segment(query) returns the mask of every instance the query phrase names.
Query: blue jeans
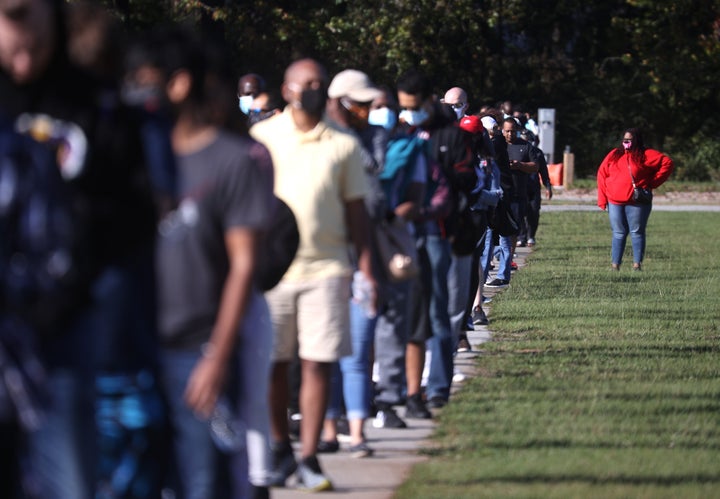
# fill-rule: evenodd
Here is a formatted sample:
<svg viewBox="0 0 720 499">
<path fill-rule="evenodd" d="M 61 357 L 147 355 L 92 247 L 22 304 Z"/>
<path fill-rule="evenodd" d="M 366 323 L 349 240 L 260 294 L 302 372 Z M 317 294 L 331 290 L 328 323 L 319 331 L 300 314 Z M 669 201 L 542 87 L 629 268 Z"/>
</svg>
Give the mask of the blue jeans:
<svg viewBox="0 0 720 499">
<path fill-rule="evenodd" d="M 94 386 L 92 377 L 81 374 L 74 370 L 57 368 L 48 372 L 47 389 L 49 400 L 45 423 L 38 431 L 30 433 L 28 438 L 29 460 L 32 476 L 33 486 L 37 488 L 38 497 L 52 499 L 75 498 L 89 498 L 94 495 L 95 455 L 94 443 L 95 439 L 94 408 Z"/>
<path fill-rule="evenodd" d="M 378 365 L 378 372 L 379 378 L 375 386 L 376 394 L 375 399 L 376 403 L 384 403 L 392 405 L 400 404 L 404 399 L 406 388 L 405 366 L 406 356 L 406 348 L 410 333 L 410 291 L 415 282 L 411 280 L 406 282 L 390 283 L 383 287 L 385 298 L 385 305 L 377 319 L 375 330 L 375 360 Z"/>
<path fill-rule="evenodd" d="M 345 406 L 348 420 L 365 419 L 369 416 L 372 388 L 370 360 L 374 339 L 377 318 L 367 318 L 360 305 L 351 300 L 350 305 L 350 328 L 352 344 L 352 355 L 341 358 L 339 362 L 339 369 L 335 366 L 331 382 L 331 394 L 327 414 L 327 418 L 336 419 L 341 416 L 341 397 L 344 397 Z"/>
<path fill-rule="evenodd" d="M 427 256 L 427 260 L 421 258 L 423 278 L 427 284 L 429 278 L 430 288 L 429 313 L 432 335 L 427 343 L 432 356 L 426 389 L 427 399 L 438 397 L 447 400 L 449 396 L 453 373 L 453 360 L 454 348 L 453 337 L 448 309 L 449 294 L 448 289 L 448 278 L 451 262 L 451 251 L 449 242 L 439 236 L 429 235 L 424 238 L 424 245 Z"/>
<path fill-rule="evenodd" d="M 202 355 L 198 350 L 166 350 L 163 355 L 165 384 L 173 427 L 175 457 L 181 498 L 246 497 L 248 481 L 255 485 L 267 485 L 270 478 L 271 462 L 269 430 L 268 388 L 273 334 L 267 302 L 260 293 L 253 293 L 240 328 L 237 353 L 228 373 L 227 388 L 226 392 L 246 430 L 246 451 L 225 457 L 216 447 L 211 437 L 208 422 L 197 418 L 185 403 L 183 395 L 190 374 Z"/>
<path fill-rule="evenodd" d="M 187 499 L 206 499 L 223 496 L 230 496 L 228 478 L 226 474 L 224 483 L 217 477 L 221 469 L 227 469 L 226 459 L 214 445 L 207 421 L 199 419 L 186 404 L 183 395 L 191 372 L 201 357 L 201 354 L 199 350 L 166 350 L 163 354 L 163 367 L 164 383 L 170 411 L 170 420 L 173 428 L 174 452 L 178 483 L 176 487 L 178 496 Z"/>
<path fill-rule="evenodd" d="M 646 243 L 646 238 L 645 231 L 652 208 L 652 204 L 642 205 L 636 205 L 632 204 L 620 205 L 608 203 L 608 212 L 612 233 L 611 262 L 615 264 L 621 264 L 628 234 L 630 234 L 633 253 L 633 262 L 639 264 L 643 262 Z"/>
</svg>

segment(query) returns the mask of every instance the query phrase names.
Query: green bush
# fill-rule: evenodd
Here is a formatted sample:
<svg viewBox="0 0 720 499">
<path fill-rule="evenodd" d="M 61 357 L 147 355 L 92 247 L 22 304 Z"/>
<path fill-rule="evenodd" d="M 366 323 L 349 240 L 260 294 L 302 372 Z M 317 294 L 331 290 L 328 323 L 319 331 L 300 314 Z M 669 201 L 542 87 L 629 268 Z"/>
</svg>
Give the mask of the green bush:
<svg viewBox="0 0 720 499">
<path fill-rule="evenodd" d="M 706 136 L 702 136 L 693 140 L 690 147 L 678 152 L 674 157 L 676 166 L 675 177 L 678 180 L 705 181 L 716 181 L 720 180 L 720 143 L 715 139 Z"/>
</svg>

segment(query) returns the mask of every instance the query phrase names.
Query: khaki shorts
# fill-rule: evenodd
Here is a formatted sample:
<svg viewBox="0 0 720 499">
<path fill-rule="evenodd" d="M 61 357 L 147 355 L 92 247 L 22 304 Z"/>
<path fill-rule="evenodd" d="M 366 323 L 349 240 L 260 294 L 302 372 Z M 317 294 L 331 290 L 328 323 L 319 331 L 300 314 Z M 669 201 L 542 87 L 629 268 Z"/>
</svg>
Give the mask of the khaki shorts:
<svg viewBox="0 0 720 499">
<path fill-rule="evenodd" d="M 319 362 L 332 362 L 351 354 L 351 344 L 349 322 L 350 276 L 342 276 L 297 282 L 282 282 L 265 294 L 269 306 L 274 330 L 273 353 L 272 358 L 273 362 L 292 361 L 297 347 L 301 359 Z"/>
</svg>

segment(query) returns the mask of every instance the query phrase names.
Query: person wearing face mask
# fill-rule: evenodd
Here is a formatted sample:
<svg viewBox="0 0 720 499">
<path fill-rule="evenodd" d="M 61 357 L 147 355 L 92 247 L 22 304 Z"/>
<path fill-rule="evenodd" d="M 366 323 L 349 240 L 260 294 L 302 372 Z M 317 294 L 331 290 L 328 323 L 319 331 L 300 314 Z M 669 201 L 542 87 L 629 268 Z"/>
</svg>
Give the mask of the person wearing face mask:
<svg viewBox="0 0 720 499">
<path fill-rule="evenodd" d="M 646 243 L 646 227 L 652 208 L 652 189 L 658 188 L 669 178 L 674 168 L 674 161 L 663 153 L 645 146 L 641 130 L 637 128 L 628 128 L 624 132 L 620 145 L 609 152 L 600 165 L 597 175 L 598 197 L 597 204 L 603 210 L 607 209 L 612 230 L 611 261 L 611 269 L 618 272 L 621 264 L 628 234 L 630 234 L 633 253 L 633 270 L 641 271 L 643 262 Z M 638 188 L 650 191 L 646 199 L 634 199 L 634 192 Z"/>
<path fill-rule="evenodd" d="M 239 104 L 239 108 L 245 115 L 249 116 L 253 101 L 259 94 L 265 91 L 265 81 L 260 75 L 253 73 L 249 73 L 240 77 L 238 81 L 237 93 Z"/>
<path fill-rule="evenodd" d="M 468 103 L 467 94 L 464 89 L 457 87 L 451 87 L 445 94 L 441 102 L 450 105 L 455 113 L 458 121 L 459 121 L 464 117 L 469 106 Z"/>
<path fill-rule="evenodd" d="M 376 319 L 376 314 L 364 310 L 358 296 L 353 296 L 350 305 L 350 328 L 353 348 L 352 355 L 343 357 L 334 368 L 338 373 L 332 377 L 330 402 L 325 420 L 322 439 L 318 447 L 318 452 L 336 452 L 339 448 L 337 437 L 337 421 L 340 416 L 344 399 L 350 434 L 350 444 L 349 451 L 354 458 L 370 457 L 374 451 L 367 445 L 362 426 L 369 415 L 372 383 L 370 369 L 372 348 Z M 364 201 L 373 225 L 384 218 L 386 207 L 385 197 L 376 175 L 384 167 L 388 133 L 385 127 L 367 124 L 371 103 L 384 93 L 375 87 L 365 73 L 351 68 L 338 73 L 333 79 L 328 89 L 327 117 L 335 124 L 356 135 L 361 142 L 365 159 L 365 169 L 370 187 Z M 384 284 L 381 274 L 381 266 L 376 248 L 373 244 L 373 263 L 378 282 Z M 359 290 L 360 283 L 355 283 L 354 290 Z"/>
<path fill-rule="evenodd" d="M 401 110 L 399 118 L 410 133 L 415 134 L 425 142 L 428 164 L 424 202 L 415 220 L 415 227 L 421 264 L 420 285 L 411 298 L 411 317 L 413 322 L 406 352 L 407 403 L 410 408 L 418 407 L 421 414 L 425 413 L 425 403 L 419 396 L 426 342 L 432 354 L 426 390 L 427 407 L 440 409 L 448 402 L 453 374 L 454 343 L 448 305 L 449 296 L 448 277 L 451 261 L 451 240 L 453 236 L 453 218 L 448 216 L 459 209 L 463 186 L 461 172 L 467 172 L 471 180 L 470 185 L 474 188 L 477 179 L 474 167 L 475 160 L 470 137 L 457 126 L 456 114 L 450 106 L 436 101 L 432 96 L 430 82 L 424 74 L 416 70 L 410 70 L 399 78 L 397 85 L 399 106 Z"/>
<path fill-rule="evenodd" d="M 281 112 L 282 108 L 281 99 L 279 93 L 275 91 L 267 91 L 259 93 L 252 103 L 248 117 L 248 127 L 252 126 L 256 123 L 269 118 Z"/>
<path fill-rule="evenodd" d="M 398 112 L 397 107 L 397 103 L 391 92 L 387 87 L 382 87 L 382 94 L 371 103 L 370 110 L 368 117 L 368 123 L 371 125 L 381 126 L 390 132 L 394 130 L 397 123 Z"/>
<path fill-rule="evenodd" d="M 30 471 L 33 494 L 38 497 L 92 497 L 101 492 L 114 496 L 160 497 L 164 417 L 158 383 L 159 367 L 157 335 L 154 323 L 153 247 L 156 215 L 137 114 L 115 99 L 105 99 L 108 89 L 69 59 L 65 2 L 58 0 L 0 0 L 0 112 L 16 131 L 34 140 L 57 160 L 68 195 L 74 242 L 82 249 L 81 253 L 69 252 L 73 280 L 61 299 L 38 296 L 43 304 L 53 304 L 28 315 L 32 328 L 43 333 L 38 340 L 46 375 L 45 423 L 27 436 L 24 464 Z M 107 447 L 108 426 L 127 437 L 123 442 L 143 442 L 136 447 L 113 440 L 112 450 Z M 115 466 L 121 460 L 123 480 L 113 482 Z M 132 425 L 118 416 L 132 406 Z M 112 392 L 114 402 L 110 402 L 100 395 Z M 4 230 L 5 246 L 14 244 Z M 110 386 L 102 381 L 119 381 Z M 45 217 L 50 226 L 54 217 Z M 101 414 L 98 408 L 110 409 Z"/>
<path fill-rule="evenodd" d="M 285 71 L 282 95 L 288 104 L 282 113 L 254 125 L 250 130 L 251 135 L 269 149 L 275 168 L 275 194 L 288 204 L 296 216 L 300 237 L 300 245 L 295 259 L 278 285 L 266 294 L 275 330 L 270 398 L 271 402 L 271 434 L 275 451 L 276 485 L 282 486 L 290 475 L 297 470 L 298 485 L 302 490 L 319 491 L 332 489 L 332 484 L 321 468 L 316 455 L 323 421 L 327 408 L 332 364 L 352 352 L 349 322 L 349 301 L 353 269 L 347 252 L 347 241 L 352 240 L 357 258 L 357 267 L 367 281 L 375 307 L 376 283 L 371 266 L 370 227 L 364 200 L 368 190 L 362 147 L 356 137 L 324 118 L 328 86 L 326 70 L 314 59 L 301 59 L 291 64 Z M 301 378 L 299 400 L 301 418 L 300 437 L 301 441 L 300 462 L 296 462 L 288 433 L 288 368 L 297 347 L 301 365 Z"/>
</svg>

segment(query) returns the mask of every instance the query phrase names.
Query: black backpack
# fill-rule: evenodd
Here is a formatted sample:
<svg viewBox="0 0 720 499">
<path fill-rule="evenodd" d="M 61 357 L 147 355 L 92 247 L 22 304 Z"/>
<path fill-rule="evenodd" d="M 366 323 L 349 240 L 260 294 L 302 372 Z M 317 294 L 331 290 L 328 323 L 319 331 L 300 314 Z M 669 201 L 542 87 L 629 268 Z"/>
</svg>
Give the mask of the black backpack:
<svg viewBox="0 0 720 499">
<path fill-rule="evenodd" d="M 453 253 L 460 256 L 472 254 L 486 227 L 486 219 L 483 214 L 472 211 L 471 207 L 477 199 L 477 195 L 472 192 L 477 187 L 478 177 L 475 167 L 478 161 L 471 135 L 453 123 L 436 130 L 433 134 L 431 140 L 431 154 L 438 162 L 450 186 L 453 198 L 452 209 L 444 224 Z"/>
<path fill-rule="evenodd" d="M 258 254 L 258 260 L 255 270 L 255 278 L 258 288 L 262 291 L 267 291 L 275 287 L 282 278 L 294 259 L 299 245 L 299 235 L 296 218 L 290 207 L 282 200 L 276 197 L 277 206 L 259 247 Z"/>
</svg>

